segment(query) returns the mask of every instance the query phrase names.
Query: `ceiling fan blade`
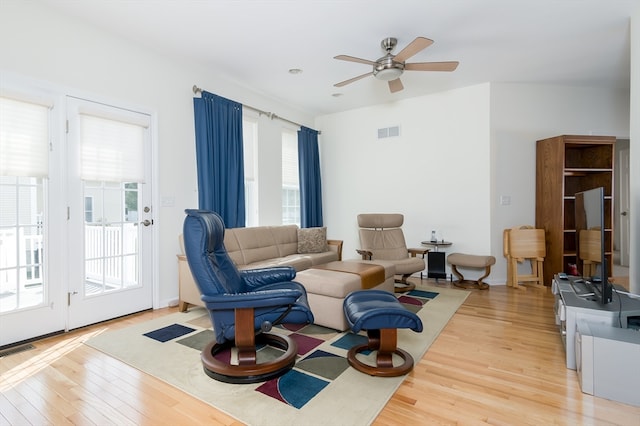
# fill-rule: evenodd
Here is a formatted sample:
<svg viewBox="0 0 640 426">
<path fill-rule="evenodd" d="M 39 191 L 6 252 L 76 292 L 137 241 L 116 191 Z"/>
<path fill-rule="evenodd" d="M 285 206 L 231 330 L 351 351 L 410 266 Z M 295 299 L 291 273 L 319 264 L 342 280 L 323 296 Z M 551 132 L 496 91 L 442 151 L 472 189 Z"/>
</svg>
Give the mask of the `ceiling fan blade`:
<svg viewBox="0 0 640 426">
<path fill-rule="evenodd" d="M 366 64 L 371 65 L 377 64 L 373 61 L 368 60 L 355 57 L 346 55 L 339 55 L 334 57 L 334 59 L 342 60 L 347 61 Z"/>
<path fill-rule="evenodd" d="M 458 67 L 459 62 L 455 61 L 449 61 L 445 62 L 433 62 L 413 63 L 405 64 L 404 70 L 415 71 L 453 71 Z"/>
<path fill-rule="evenodd" d="M 394 57 L 394 61 L 401 62 L 405 61 L 419 52 L 433 44 L 433 40 L 423 37 L 417 37 L 403 49 Z"/>
<path fill-rule="evenodd" d="M 334 87 L 342 87 L 346 85 L 354 82 L 363 78 L 373 75 L 373 72 L 370 72 L 347 80 L 334 84 Z"/>
<path fill-rule="evenodd" d="M 400 79 L 398 77 L 397 79 L 389 81 L 388 82 L 389 88 L 392 94 L 393 93 L 400 91 L 404 89 L 403 85 Z"/>
</svg>

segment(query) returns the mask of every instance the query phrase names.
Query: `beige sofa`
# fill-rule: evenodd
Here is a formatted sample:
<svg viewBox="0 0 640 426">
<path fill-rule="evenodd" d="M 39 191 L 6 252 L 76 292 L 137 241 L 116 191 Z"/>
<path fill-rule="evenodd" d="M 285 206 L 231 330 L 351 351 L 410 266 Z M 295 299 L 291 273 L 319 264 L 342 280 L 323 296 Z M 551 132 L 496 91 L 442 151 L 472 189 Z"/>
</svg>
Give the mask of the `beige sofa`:
<svg viewBox="0 0 640 426">
<path fill-rule="evenodd" d="M 342 259 L 342 240 L 326 240 L 326 228 L 306 228 L 302 229 L 295 225 L 282 225 L 280 226 L 265 226 L 241 228 L 229 228 L 225 230 L 224 243 L 230 257 L 239 269 L 251 269 L 274 266 L 291 266 L 298 272 L 305 270 L 313 266 Z M 183 252 L 178 255 L 179 275 L 179 311 L 186 311 L 190 305 L 203 306 L 198 289 L 192 277 L 184 252 L 182 237 L 180 235 L 180 245 Z"/>
</svg>

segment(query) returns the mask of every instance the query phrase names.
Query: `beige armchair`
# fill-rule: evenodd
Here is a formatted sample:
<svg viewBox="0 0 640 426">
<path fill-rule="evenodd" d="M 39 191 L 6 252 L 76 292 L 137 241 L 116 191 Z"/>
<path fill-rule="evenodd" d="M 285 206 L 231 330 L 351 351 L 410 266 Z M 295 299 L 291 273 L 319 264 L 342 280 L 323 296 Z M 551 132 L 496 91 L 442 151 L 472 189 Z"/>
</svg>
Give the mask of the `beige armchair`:
<svg viewBox="0 0 640 426">
<path fill-rule="evenodd" d="M 416 287 L 405 280 L 414 273 L 423 271 L 425 267 L 424 255 L 430 250 L 425 248 L 407 248 L 403 232 L 401 228 L 405 217 L 401 214 L 361 214 L 357 216 L 361 248 L 356 250 L 364 260 L 376 261 L 381 260 L 393 263 L 396 269 L 396 283 L 401 284 L 396 286 L 395 292 L 402 292 L 411 290 Z"/>
</svg>

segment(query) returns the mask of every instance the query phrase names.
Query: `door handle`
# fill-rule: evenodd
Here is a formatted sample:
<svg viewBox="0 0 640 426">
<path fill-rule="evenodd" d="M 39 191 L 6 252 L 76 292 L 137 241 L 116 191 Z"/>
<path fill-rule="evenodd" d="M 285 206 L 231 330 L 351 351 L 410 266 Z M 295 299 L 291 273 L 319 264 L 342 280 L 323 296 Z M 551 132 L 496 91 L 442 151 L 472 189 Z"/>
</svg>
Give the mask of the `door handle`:
<svg viewBox="0 0 640 426">
<path fill-rule="evenodd" d="M 151 221 L 147 219 L 143 220 L 145 221 L 139 222 L 145 226 L 149 226 L 153 224 L 153 221 Z"/>
<path fill-rule="evenodd" d="M 626 213 L 628 212 L 625 211 L 621 212 L 622 217 L 623 216 L 626 216 L 628 214 Z"/>
</svg>

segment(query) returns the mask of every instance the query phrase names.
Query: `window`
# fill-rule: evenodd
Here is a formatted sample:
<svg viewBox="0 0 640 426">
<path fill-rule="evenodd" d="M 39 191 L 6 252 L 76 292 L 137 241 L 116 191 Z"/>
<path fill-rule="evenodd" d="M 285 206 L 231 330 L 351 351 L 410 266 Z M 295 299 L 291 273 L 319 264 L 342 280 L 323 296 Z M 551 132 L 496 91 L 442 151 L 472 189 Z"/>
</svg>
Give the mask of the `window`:
<svg viewBox="0 0 640 426">
<path fill-rule="evenodd" d="M 89 196 L 85 196 L 84 208 L 85 212 L 85 222 L 89 223 L 93 222 L 93 197 Z"/>
<path fill-rule="evenodd" d="M 81 136 L 81 175 L 83 180 L 97 180 L 115 182 L 144 182 L 144 159 L 144 135 L 149 123 L 131 123 L 125 122 L 120 118 L 103 117 L 92 115 L 81 111 L 80 116 Z"/>
<path fill-rule="evenodd" d="M 298 166 L 298 149 L 297 134 L 295 130 L 285 129 L 282 132 L 282 224 L 295 224 L 300 225 L 300 195 Z"/>
<path fill-rule="evenodd" d="M 82 101 L 78 108 L 80 160 L 80 174 L 84 205 L 84 270 L 85 274 L 84 291 L 85 296 L 97 296 L 102 294 L 141 286 L 139 265 L 141 229 L 138 225 L 140 198 L 140 185 L 145 183 L 145 143 L 148 139 L 150 120 L 148 115 Z"/>
<path fill-rule="evenodd" d="M 244 164 L 245 203 L 245 220 L 246 226 L 258 226 L 259 223 L 258 199 L 257 166 L 257 120 L 251 117 L 243 117 L 243 142 Z"/>
<path fill-rule="evenodd" d="M 38 101 L 0 96 L 0 188 L 0 296 L 0 313 L 43 305 L 46 299 L 45 264 L 45 202 L 47 189 L 49 142 L 49 112 L 52 105 Z"/>
</svg>

